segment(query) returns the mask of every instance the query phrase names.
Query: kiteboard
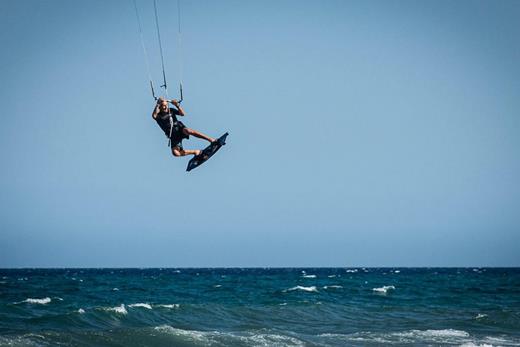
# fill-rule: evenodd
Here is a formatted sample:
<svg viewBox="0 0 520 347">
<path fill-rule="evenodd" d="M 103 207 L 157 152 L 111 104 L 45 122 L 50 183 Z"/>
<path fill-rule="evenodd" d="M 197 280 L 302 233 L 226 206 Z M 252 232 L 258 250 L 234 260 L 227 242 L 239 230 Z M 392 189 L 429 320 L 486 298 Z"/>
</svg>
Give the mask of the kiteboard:
<svg viewBox="0 0 520 347">
<path fill-rule="evenodd" d="M 222 146 L 226 144 L 225 142 L 228 135 L 227 131 L 225 134 L 220 137 L 203 150 L 199 155 L 193 157 L 188 163 L 186 171 L 191 171 L 205 162 L 215 154 Z"/>
</svg>

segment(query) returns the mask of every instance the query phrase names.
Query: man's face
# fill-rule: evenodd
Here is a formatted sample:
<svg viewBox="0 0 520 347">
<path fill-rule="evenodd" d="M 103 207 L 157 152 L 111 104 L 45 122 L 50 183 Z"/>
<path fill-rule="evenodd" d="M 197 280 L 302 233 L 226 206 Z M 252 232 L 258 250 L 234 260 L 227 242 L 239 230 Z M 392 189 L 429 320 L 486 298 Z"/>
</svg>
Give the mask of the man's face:
<svg viewBox="0 0 520 347">
<path fill-rule="evenodd" d="M 168 109 L 168 102 L 164 100 L 160 102 L 160 110 L 164 112 L 166 112 Z"/>
</svg>

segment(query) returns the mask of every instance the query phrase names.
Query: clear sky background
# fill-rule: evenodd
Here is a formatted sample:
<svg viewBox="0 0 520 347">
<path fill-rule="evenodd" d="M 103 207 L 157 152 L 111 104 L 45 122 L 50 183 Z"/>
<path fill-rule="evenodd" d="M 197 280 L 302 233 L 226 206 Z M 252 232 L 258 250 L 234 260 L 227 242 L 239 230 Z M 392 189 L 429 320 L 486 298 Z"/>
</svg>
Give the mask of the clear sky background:
<svg viewBox="0 0 520 347">
<path fill-rule="evenodd" d="M 170 97 L 177 94 L 179 56 L 183 62 L 185 125 L 216 137 L 229 130 L 228 144 L 206 164 L 186 174 L 187 158 L 174 158 L 169 151 L 166 138 L 151 117 L 153 104 L 132 1 L 26 1 L 0 0 L 0 105 L 0 267 L 333 266 L 520 266 L 520 1 L 301 1 L 182 1 L 182 53 L 177 46 L 177 2 L 158 0 Z M 156 86 L 160 84 L 160 58 L 155 33 L 152 1 L 137 0 Z M 203 148 L 204 141 L 190 138 L 185 148 Z"/>
</svg>

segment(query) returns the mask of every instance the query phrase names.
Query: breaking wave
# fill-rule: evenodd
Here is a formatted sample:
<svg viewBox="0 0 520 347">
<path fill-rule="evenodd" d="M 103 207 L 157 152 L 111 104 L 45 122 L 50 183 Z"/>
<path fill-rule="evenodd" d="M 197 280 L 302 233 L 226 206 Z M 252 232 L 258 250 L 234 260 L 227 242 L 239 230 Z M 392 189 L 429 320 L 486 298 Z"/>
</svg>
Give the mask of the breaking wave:
<svg viewBox="0 0 520 347">
<path fill-rule="evenodd" d="M 315 286 L 311 286 L 307 287 L 301 286 L 298 285 L 298 286 L 293 287 L 286 290 L 287 291 L 297 291 L 297 290 L 301 291 L 310 292 L 318 292 L 317 287 Z"/>
</svg>

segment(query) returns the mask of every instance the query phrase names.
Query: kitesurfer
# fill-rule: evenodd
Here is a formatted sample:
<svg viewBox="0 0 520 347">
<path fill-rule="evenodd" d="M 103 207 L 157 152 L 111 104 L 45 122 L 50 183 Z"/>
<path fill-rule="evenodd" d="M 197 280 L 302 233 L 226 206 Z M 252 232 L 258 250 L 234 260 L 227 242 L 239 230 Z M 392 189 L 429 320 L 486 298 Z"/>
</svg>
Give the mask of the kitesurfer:
<svg viewBox="0 0 520 347">
<path fill-rule="evenodd" d="M 176 99 L 168 100 L 163 98 L 159 98 L 153 111 L 152 116 L 170 140 L 170 147 L 174 156 L 199 155 L 202 150 L 188 150 L 183 148 L 182 143 L 182 139 L 188 139 L 190 135 L 206 140 L 211 143 L 216 140 L 195 130 L 186 127 L 182 122 L 177 119 L 177 116 L 184 116 L 185 112 Z M 168 107 L 168 103 L 171 103 L 174 107 L 172 108 Z"/>
</svg>

